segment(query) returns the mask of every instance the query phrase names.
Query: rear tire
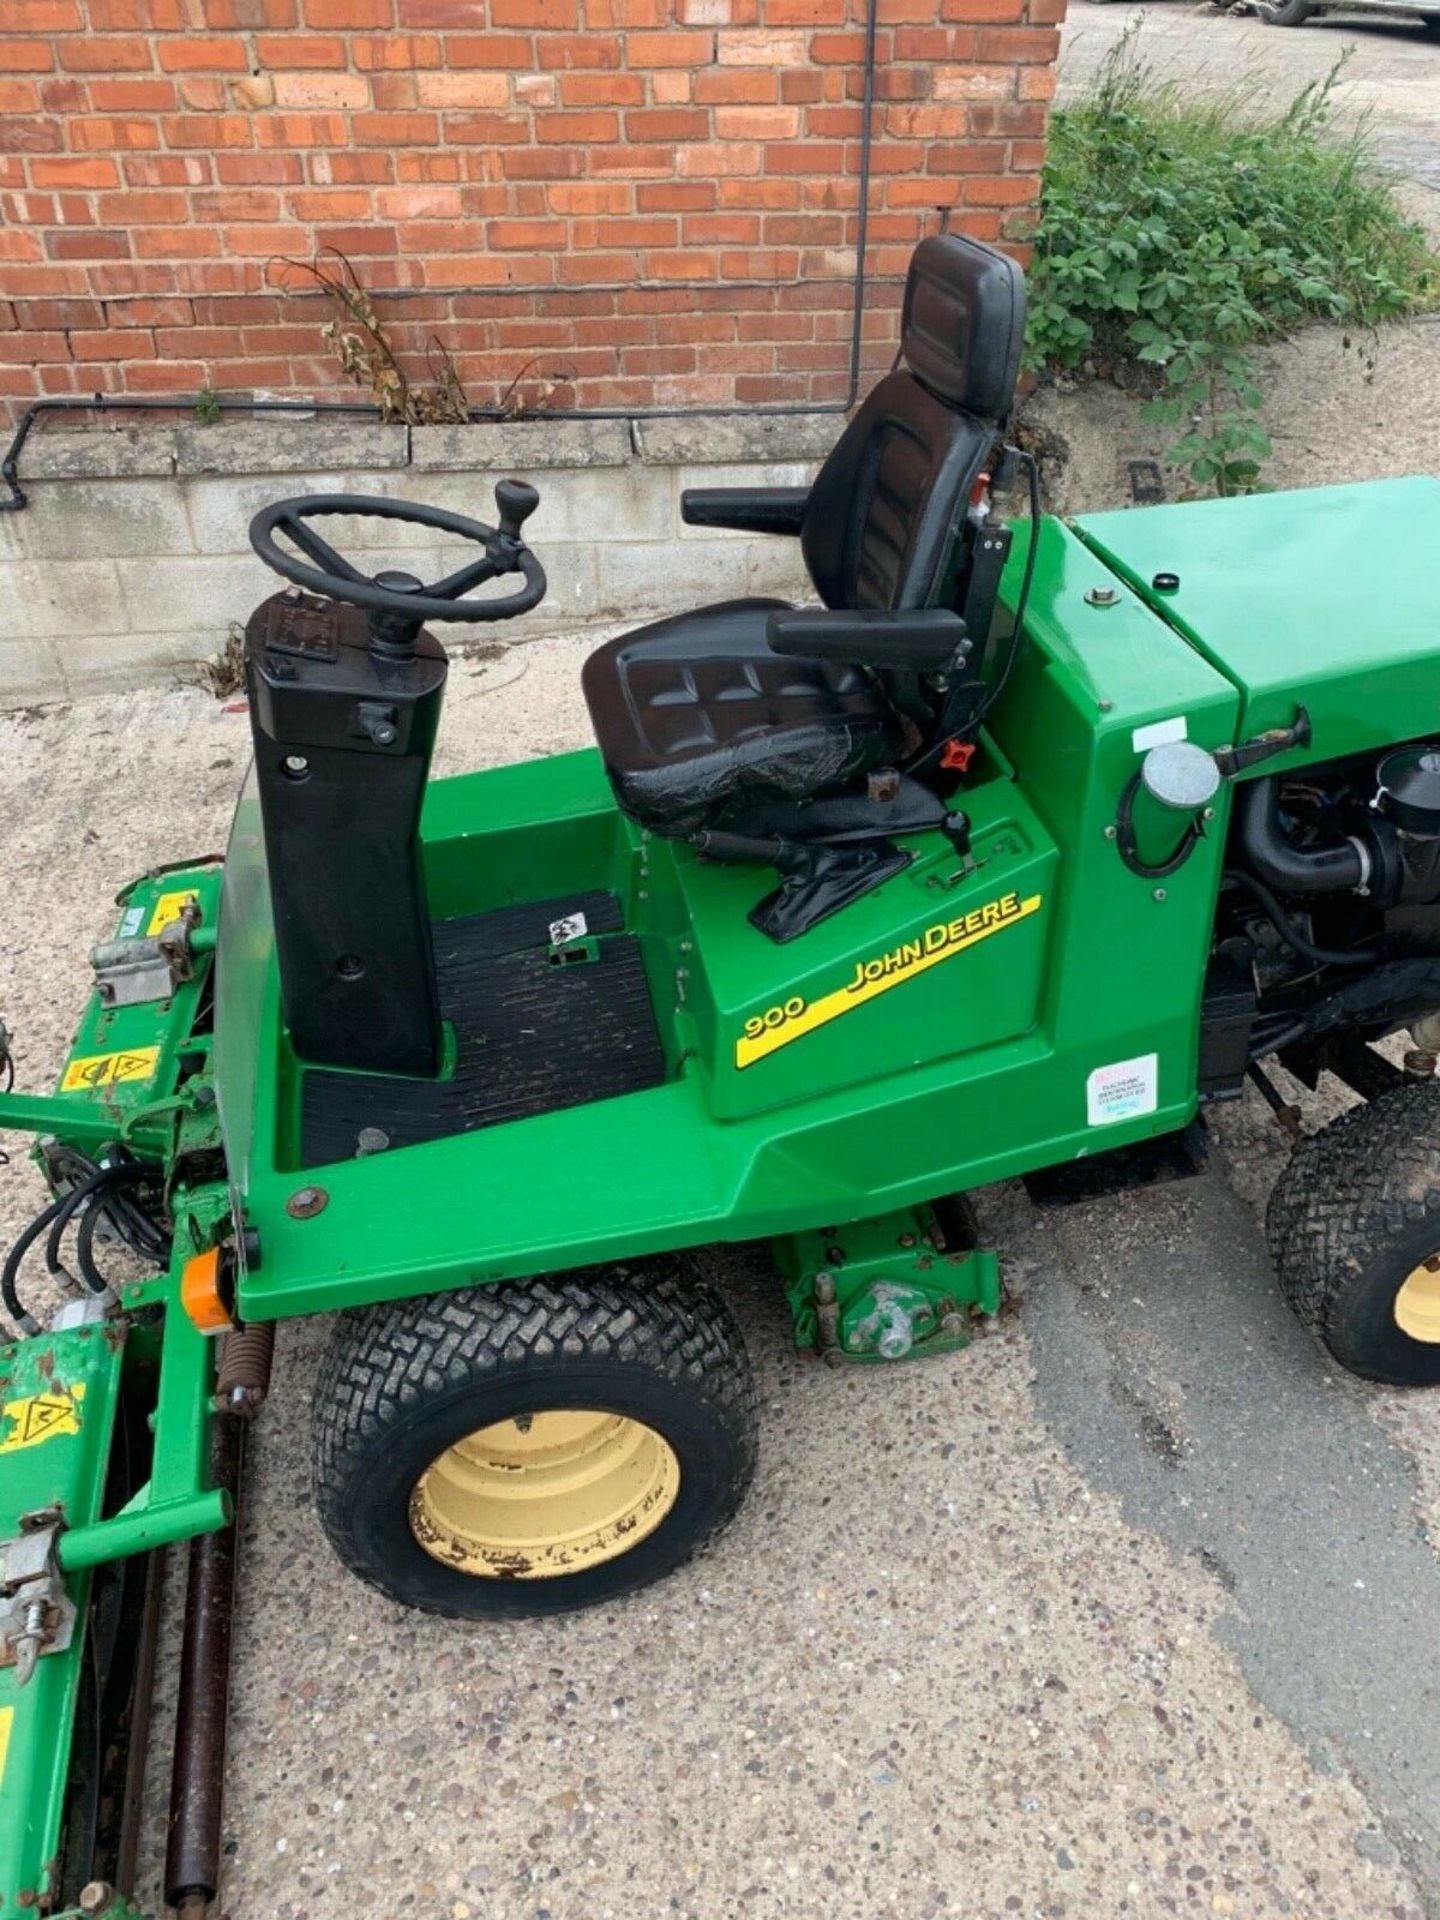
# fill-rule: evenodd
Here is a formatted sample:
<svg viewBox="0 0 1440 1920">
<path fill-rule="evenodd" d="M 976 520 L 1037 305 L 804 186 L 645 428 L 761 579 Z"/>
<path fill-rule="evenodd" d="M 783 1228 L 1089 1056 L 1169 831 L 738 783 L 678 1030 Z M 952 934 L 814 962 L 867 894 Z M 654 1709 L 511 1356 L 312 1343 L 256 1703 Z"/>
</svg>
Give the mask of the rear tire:
<svg viewBox="0 0 1440 1920">
<path fill-rule="evenodd" d="M 1440 1083 L 1426 1082 L 1398 1088 L 1351 1111 L 1300 1145 L 1273 1192 L 1267 1216 L 1267 1235 L 1286 1299 L 1343 1368 L 1359 1376 L 1396 1386 L 1440 1386 Z"/>
<path fill-rule="evenodd" d="M 757 1429 L 756 1394 L 741 1332 L 725 1300 L 673 1258 L 650 1265 L 555 1276 L 385 1304 L 346 1315 L 339 1321 L 317 1383 L 313 1423 L 314 1497 L 322 1524 L 341 1562 L 391 1599 L 420 1610 L 468 1619 L 550 1614 L 610 1601 L 668 1574 L 702 1549 L 736 1512 L 754 1471 Z"/>
<path fill-rule="evenodd" d="M 1273 4 L 1266 4 L 1262 1 L 1257 10 L 1259 19 L 1266 25 L 1281 27 L 1299 27 L 1304 25 L 1317 10 L 1308 0 L 1273 0 Z"/>
<path fill-rule="evenodd" d="M 1347 1135 L 1369 1109 L 1365 1104 L 1354 1107 L 1298 1144 L 1293 1158 L 1272 1191 L 1267 1208 L 1265 1224 L 1267 1246 L 1272 1263 L 1278 1271 L 1284 1267 L 1292 1237 L 1305 1217 L 1312 1189 L 1326 1190 L 1330 1182 L 1329 1166 L 1332 1159 L 1345 1156 Z"/>
</svg>

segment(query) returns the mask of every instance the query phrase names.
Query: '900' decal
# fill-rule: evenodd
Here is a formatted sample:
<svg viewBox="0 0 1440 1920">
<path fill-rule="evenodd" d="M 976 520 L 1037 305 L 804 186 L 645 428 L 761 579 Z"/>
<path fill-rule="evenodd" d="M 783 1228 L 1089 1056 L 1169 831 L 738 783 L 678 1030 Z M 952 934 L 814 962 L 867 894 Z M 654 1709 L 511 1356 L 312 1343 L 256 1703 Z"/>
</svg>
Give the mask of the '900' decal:
<svg viewBox="0 0 1440 1920">
<path fill-rule="evenodd" d="M 957 918 L 930 926 L 914 939 L 857 964 L 852 979 L 844 985 L 812 1001 L 795 994 L 747 1020 L 735 1046 L 735 1066 L 742 1070 L 781 1048 L 1038 911 L 1043 903 L 1039 893 L 1024 899 L 1011 892 Z"/>
</svg>

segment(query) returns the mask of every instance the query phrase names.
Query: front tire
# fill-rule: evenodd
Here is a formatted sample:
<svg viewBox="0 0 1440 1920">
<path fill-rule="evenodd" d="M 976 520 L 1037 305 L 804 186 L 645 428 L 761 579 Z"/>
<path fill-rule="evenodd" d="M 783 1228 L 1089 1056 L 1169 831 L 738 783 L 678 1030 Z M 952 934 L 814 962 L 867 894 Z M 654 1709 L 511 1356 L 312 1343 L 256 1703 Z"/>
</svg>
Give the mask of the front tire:
<svg viewBox="0 0 1440 1920">
<path fill-rule="evenodd" d="M 673 1258 L 653 1265 L 556 1276 L 389 1303 L 344 1316 L 338 1324 L 317 1385 L 313 1422 L 314 1497 L 322 1524 L 341 1562 L 393 1600 L 425 1611 L 469 1619 L 550 1614 L 610 1601 L 664 1576 L 696 1554 L 735 1513 L 752 1477 L 756 1452 L 756 1396 L 742 1335 L 724 1299 Z"/>
<path fill-rule="evenodd" d="M 1440 1386 L 1440 1083 L 1423 1082 L 1399 1088 L 1351 1111 L 1301 1144 L 1272 1194 L 1266 1227 L 1282 1290 L 1298 1315 L 1346 1371 L 1394 1386 Z"/>
</svg>

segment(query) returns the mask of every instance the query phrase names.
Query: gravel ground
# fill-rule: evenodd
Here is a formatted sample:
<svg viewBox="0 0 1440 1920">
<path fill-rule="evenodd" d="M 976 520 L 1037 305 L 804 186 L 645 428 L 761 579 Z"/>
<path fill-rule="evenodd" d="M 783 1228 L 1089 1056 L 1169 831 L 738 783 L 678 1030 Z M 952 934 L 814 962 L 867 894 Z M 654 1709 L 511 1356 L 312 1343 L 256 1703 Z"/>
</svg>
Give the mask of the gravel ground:
<svg viewBox="0 0 1440 1920">
<path fill-rule="evenodd" d="M 985 1210 L 1028 1297 L 996 1335 L 952 1362 L 835 1376 L 790 1354 L 779 1290 L 753 1259 L 717 1256 L 716 1269 L 740 1305 L 763 1386 L 762 1471 L 745 1511 L 709 1558 L 628 1605 L 563 1621 L 474 1630 L 406 1615 L 337 1571 L 307 1504 L 307 1401 L 326 1326 L 308 1322 L 283 1332 L 273 1400 L 256 1431 L 236 1654 L 225 1905 L 237 1920 L 370 1913 L 480 1920 L 606 1920 L 606 1916 L 965 1916 L 1160 1915 L 1415 1916 L 1428 1911 L 1428 1845 L 1409 1805 L 1373 1786 L 1344 1730 L 1321 1738 L 1290 1698 L 1251 1671 L 1246 1599 L 1223 1556 L 1207 1556 L 1153 1511 L 1135 1518 L 1136 1488 L 1089 1444 L 1056 1380 L 1086 1340 L 1059 1341 L 1040 1306 L 1097 1284 L 1123 1303 L 1162 1243 L 1191 1281 L 1206 1275 L 1228 1186 L 1212 1179 L 1155 1199 L 1110 1202 L 1109 1215 L 1034 1216 L 1017 1191 L 989 1192 Z M 246 720 L 193 690 L 145 694 L 0 721 L 8 909 L 0 934 L 0 1001 L 16 1031 L 23 1085 L 43 1086 L 59 1064 L 85 983 L 84 950 L 109 924 L 118 880 L 156 860 L 218 843 L 247 751 Z M 574 639 L 456 665 L 440 757 L 447 770 L 566 748 L 585 739 L 575 673 L 589 641 Z M 152 1895 L 163 1838 L 166 1716 L 173 1686 L 173 1620 L 149 1797 L 146 1876 Z M 1257 1197 L 1275 1160 L 1247 1113 L 1229 1125 Z M 0 1189 L 0 1231 L 10 1232 L 38 1199 L 28 1167 L 15 1162 Z M 1401 1457 L 1363 1409 L 1389 1413 L 1389 1397 L 1342 1389 L 1383 1452 Z M 1414 1690 L 1421 1695 L 1438 1608 L 1414 1647 Z M 1111 1319 L 1140 1341 L 1144 1314 L 1114 1308 Z M 1305 1654 L 1316 1673 L 1331 1665 L 1323 1640 Z M 1161 1346 L 1145 1378 L 1164 1384 Z"/>
</svg>

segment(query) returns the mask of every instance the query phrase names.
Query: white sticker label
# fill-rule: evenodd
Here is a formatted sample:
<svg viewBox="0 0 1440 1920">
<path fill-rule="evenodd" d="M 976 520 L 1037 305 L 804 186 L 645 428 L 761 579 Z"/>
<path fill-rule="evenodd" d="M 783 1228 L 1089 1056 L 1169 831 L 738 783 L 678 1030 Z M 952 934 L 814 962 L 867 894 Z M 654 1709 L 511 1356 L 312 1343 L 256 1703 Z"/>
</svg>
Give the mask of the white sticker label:
<svg viewBox="0 0 1440 1920">
<path fill-rule="evenodd" d="M 144 923 L 145 911 L 144 907 L 136 907 L 128 910 L 122 918 L 118 931 L 118 938 L 131 938 L 140 935 Z"/>
<path fill-rule="evenodd" d="M 1097 1068 L 1089 1075 L 1086 1083 L 1088 1124 L 1092 1126 L 1104 1125 L 1157 1111 L 1158 1055 L 1151 1054 Z"/>
<path fill-rule="evenodd" d="M 1135 752 L 1142 753 L 1158 746 L 1186 740 L 1188 736 L 1187 718 L 1182 715 L 1136 728 L 1132 734 L 1132 745 Z"/>
<path fill-rule="evenodd" d="M 586 917 L 582 912 L 563 917 L 550 924 L 549 929 L 550 942 L 554 946 L 559 947 L 584 937 L 588 931 L 588 923 Z"/>
</svg>

